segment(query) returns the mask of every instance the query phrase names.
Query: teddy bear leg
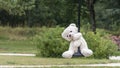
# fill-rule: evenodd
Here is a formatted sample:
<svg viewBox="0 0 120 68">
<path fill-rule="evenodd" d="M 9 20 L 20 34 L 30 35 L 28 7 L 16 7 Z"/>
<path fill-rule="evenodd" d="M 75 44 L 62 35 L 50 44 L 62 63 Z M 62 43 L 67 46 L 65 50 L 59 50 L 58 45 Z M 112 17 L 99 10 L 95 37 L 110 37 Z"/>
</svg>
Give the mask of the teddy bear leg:
<svg viewBox="0 0 120 68">
<path fill-rule="evenodd" d="M 85 57 L 88 57 L 92 55 L 93 53 L 93 51 L 89 49 L 82 49 L 81 52 Z"/>
<path fill-rule="evenodd" d="M 75 53 L 72 51 L 65 51 L 62 55 L 62 57 L 67 58 L 72 58 L 72 55 Z"/>
</svg>

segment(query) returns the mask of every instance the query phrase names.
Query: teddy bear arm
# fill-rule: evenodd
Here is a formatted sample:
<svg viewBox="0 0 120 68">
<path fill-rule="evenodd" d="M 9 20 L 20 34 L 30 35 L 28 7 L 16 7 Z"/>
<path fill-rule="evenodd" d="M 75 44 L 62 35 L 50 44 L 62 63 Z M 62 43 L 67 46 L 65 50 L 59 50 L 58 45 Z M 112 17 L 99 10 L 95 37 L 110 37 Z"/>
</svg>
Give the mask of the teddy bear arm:
<svg viewBox="0 0 120 68">
<path fill-rule="evenodd" d="M 77 40 L 81 38 L 82 34 L 80 33 L 76 33 L 78 34 L 74 34 L 73 39 L 73 40 Z"/>
</svg>

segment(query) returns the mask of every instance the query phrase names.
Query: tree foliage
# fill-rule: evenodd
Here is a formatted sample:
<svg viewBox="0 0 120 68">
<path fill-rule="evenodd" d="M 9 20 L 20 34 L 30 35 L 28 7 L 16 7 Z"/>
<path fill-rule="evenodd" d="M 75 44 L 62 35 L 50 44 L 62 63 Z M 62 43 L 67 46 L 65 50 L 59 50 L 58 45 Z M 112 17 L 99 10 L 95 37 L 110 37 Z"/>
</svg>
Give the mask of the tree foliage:
<svg viewBox="0 0 120 68">
<path fill-rule="evenodd" d="M 18 15 L 20 15 L 25 14 L 25 10 L 31 10 L 35 5 L 34 4 L 35 0 L 0 0 L 0 9 L 3 10 L 7 11 L 9 14 Z"/>
<path fill-rule="evenodd" d="M 0 0 L 0 17 L 1 25 L 8 26 L 21 26 L 21 24 L 25 26 L 31 26 L 29 27 L 36 26 L 48 26 L 50 27 L 56 25 L 65 26 L 71 23 L 77 23 L 78 15 L 78 0 Z M 113 30 L 115 30 L 119 28 L 120 24 L 119 22 L 120 22 L 119 15 L 120 17 L 120 1 L 118 0 L 96 0 L 95 4 L 94 5 L 96 17 L 97 27 Z M 89 7 L 90 7 L 88 3 L 86 2 L 89 0 L 82 0 L 81 6 L 82 4 L 81 11 L 81 26 L 83 26 L 89 23 L 91 24 L 90 21 L 91 18 L 89 10 L 88 6 Z"/>
<path fill-rule="evenodd" d="M 120 16 L 119 18 L 120 14 L 120 0 L 114 0 L 116 1 L 112 0 L 101 0 L 97 2 L 96 7 L 96 11 L 98 23 L 98 27 L 107 28 L 105 29 L 114 30 L 118 30 L 120 25 L 119 21 L 120 23 Z"/>
</svg>

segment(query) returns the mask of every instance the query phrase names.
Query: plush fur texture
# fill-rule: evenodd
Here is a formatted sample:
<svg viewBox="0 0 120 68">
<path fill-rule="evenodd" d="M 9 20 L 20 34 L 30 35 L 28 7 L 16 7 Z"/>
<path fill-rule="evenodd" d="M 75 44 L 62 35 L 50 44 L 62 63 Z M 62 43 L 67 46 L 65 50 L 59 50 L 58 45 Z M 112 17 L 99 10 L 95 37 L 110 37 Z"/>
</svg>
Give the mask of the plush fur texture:
<svg viewBox="0 0 120 68">
<path fill-rule="evenodd" d="M 65 40 L 70 41 L 69 49 L 62 54 L 63 57 L 66 58 L 72 58 L 72 57 L 75 52 L 77 52 L 78 47 L 80 46 L 80 50 L 82 54 L 86 57 L 91 56 L 93 54 L 92 50 L 89 49 L 85 40 L 80 32 L 78 32 L 78 29 L 74 23 L 70 24 L 62 33 L 62 36 Z"/>
</svg>

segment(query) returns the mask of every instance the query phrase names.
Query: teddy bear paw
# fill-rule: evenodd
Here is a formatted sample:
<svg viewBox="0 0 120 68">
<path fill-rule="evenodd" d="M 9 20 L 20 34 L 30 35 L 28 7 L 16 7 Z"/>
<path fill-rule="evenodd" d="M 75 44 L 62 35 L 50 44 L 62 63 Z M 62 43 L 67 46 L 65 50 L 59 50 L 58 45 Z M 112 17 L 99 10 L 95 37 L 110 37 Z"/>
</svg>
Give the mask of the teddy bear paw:
<svg viewBox="0 0 120 68">
<path fill-rule="evenodd" d="M 62 57 L 67 58 L 72 58 L 72 54 L 73 55 L 70 51 L 65 51 L 62 55 Z"/>
<path fill-rule="evenodd" d="M 92 55 L 93 53 L 93 51 L 89 49 L 84 49 L 80 51 L 82 52 L 81 53 L 86 57 L 88 57 Z"/>
</svg>

